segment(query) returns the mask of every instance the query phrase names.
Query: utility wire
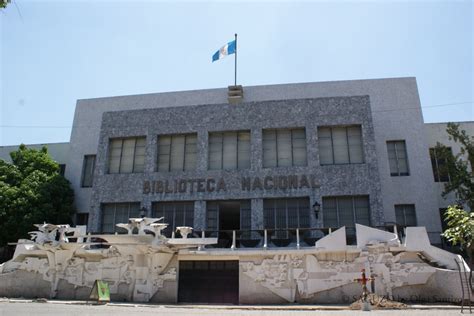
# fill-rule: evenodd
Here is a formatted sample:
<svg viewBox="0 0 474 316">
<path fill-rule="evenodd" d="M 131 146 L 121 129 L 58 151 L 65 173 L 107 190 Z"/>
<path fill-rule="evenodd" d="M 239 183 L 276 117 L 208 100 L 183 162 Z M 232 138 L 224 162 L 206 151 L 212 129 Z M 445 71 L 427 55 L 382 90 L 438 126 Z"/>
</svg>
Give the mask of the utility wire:
<svg viewBox="0 0 474 316">
<path fill-rule="evenodd" d="M 57 129 L 61 129 L 65 128 L 69 129 L 76 128 L 99 128 L 101 125 L 87 125 L 71 126 L 35 125 L 0 125 L 0 128 L 32 128 Z M 423 106 L 420 108 L 430 108 L 450 106 L 457 105 L 466 104 L 470 104 L 474 103 L 474 101 L 464 101 L 466 102 L 461 102 L 441 104 L 427 106 Z M 370 111 L 373 113 L 384 112 L 398 111 L 411 110 L 416 110 L 421 109 L 418 107 L 413 107 L 409 108 L 386 109 Z M 177 123 L 173 123 L 173 126 L 188 126 L 189 124 L 182 123 L 182 124 Z M 195 127 L 201 127 L 208 126 L 208 124 L 203 125 L 199 124 L 197 125 L 192 125 Z M 318 117 L 325 116 L 335 116 L 331 114 L 326 114 L 324 115 L 318 115 Z M 159 124 L 164 124 L 169 121 L 164 121 L 160 122 L 158 121 Z M 117 125 L 113 127 L 127 127 L 128 125 L 117 126 Z M 141 110 L 139 109 L 131 109 L 134 110 Z"/>
</svg>

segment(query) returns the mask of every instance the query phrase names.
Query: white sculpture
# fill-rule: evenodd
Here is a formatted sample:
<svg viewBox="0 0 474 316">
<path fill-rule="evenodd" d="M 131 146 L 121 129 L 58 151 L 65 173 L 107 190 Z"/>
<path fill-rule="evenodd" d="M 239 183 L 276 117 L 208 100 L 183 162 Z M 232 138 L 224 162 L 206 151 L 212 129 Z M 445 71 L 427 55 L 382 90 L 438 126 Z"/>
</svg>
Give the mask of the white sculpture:
<svg viewBox="0 0 474 316">
<path fill-rule="evenodd" d="M 176 227 L 176 231 L 180 233 L 183 239 L 187 239 L 188 235 L 192 232 L 193 228 L 192 227 L 184 226 L 179 226 L 181 227 Z"/>
<path fill-rule="evenodd" d="M 140 235 L 144 235 L 146 234 L 146 230 L 149 226 L 151 224 L 159 221 L 163 219 L 163 217 L 159 218 L 149 218 L 146 217 L 142 218 L 130 218 L 127 224 L 121 223 L 115 225 L 118 227 L 123 228 L 127 230 L 128 231 L 128 235 L 132 235 L 135 228 L 139 229 L 138 230 L 138 234 Z M 149 229 L 152 231 L 154 230 Z"/>
</svg>

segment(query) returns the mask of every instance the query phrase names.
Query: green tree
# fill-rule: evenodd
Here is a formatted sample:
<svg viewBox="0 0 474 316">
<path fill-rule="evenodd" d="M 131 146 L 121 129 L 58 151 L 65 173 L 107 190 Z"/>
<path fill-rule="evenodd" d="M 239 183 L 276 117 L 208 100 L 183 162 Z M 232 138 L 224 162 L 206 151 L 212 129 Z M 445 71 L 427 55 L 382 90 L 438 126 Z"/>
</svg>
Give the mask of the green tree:
<svg viewBox="0 0 474 316">
<path fill-rule="evenodd" d="M 0 159 L 0 247 L 9 242 L 15 242 L 20 238 L 28 238 L 28 232 L 34 230 L 33 224 L 47 222 L 59 224 L 60 223 L 71 223 L 71 217 L 74 212 L 73 204 L 74 194 L 69 181 L 59 174 L 59 166 L 49 155 L 45 146 L 40 150 L 28 149 L 25 145 L 21 145 L 18 150 L 10 153 L 12 164 Z"/>
<path fill-rule="evenodd" d="M 438 143 L 435 149 L 438 157 L 445 161 L 440 171 L 449 175 L 450 182 L 446 182 L 442 195 L 445 196 L 452 192 L 456 195 L 457 205 L 450 205 L 445 213 L 445 219 L 448 227 L 441 235 L 454 245 L 460 245 L 461 248 L 465 249 L 472 264 L 474 257 L 474 156 L 474 137 L 467 134 L 466 131 L 460 129 L 459 124 L 452 123 L 448 123 L 447 130 L 450 139 L 461 145 L 460 153 L 453 155 L 450 149 L 444 145 Z M 468 206 L 469 211 L 463 207 Z"/>
<path fill-rule="evenodd" d="M 440 167 L 440 171 L 449 174 L 450 181 L 445 183 L 445 186 L 443 196 L 445 196 L 452 192 L 454 192 L 459 204 L 468 205 L 470 210 L 474 210 L 474 137 L 467 134 L 466 131 L 460 129 L 459 124 L 452 123 L 448 123 L 447 130 L 450 140 L 453 140 L 461 145 L 460 153 L 453 155 L 450 149 L 445 145 L 438 143 L 435 150 L 438 156 L 446 162 Z M 467 159 L 462 158 L 467 156 Z"/>
</svg>

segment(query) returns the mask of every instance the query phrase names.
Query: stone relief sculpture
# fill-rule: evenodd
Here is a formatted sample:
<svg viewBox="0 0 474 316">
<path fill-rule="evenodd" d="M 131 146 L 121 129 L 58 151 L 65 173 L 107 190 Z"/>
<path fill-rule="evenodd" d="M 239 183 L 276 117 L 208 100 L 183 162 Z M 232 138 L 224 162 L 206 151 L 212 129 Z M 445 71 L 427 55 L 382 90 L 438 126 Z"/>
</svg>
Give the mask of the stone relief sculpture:
<svg viewBox="0 0 474 316">
<path fill-rule="evenodd" d="M 372 228 L 360 225 L 356 227 L 357 239 L 366 241 L 355 246 L 345 245 L 345 232 L 341 229 L 319 240 L 314 247 L 301 248 L 247 249 L 204 249 L 204 245 L 217 244 L 217 238 L 197 238 L 190 235 L 193 227 L 178 227 L 181 238 L 168 238 L 160 233 L 168 226 L 161 222 L 162 218 L 132 218 L 126 223 L 116 225 L 126 230 L 127 234 L 112 234 L 96 235 L 86 234 L 86 227 L 71 227 L 67 225 L 37 224 L 38 231 L 30 232 L 31 240 L 19 240 L 12 260 L 0 265 L 0 296 L 7 296 L 13 287 L 24 297 L 31 286 L 31 277 L 47 283 L 30 295 L 42 294 L 51 298 L 60 297 L 72 299 L 85 298 L 96 280 L 108 281 L 113 299 L 141 302 L 147 302 L 163 291 L 167 291 L 167 284 L 174 284 L 169 297 L 176 297 L 178 255 L 184 254 L 188 260 L 197 254 L 203 260 L 218 260 L 222 254 L 237 256 L 241 273 L 247 282 L 255 282 L 274 295 L 288 302 L 314 302 L 327 301 L 328 293 L 339 293 L 330 296 L 333 302 L 342 302 L 344 297 L 354 299 L 354 293 L 360 292 L 354 281 L 360 274 L 362 268 L 375 280 L 370 284 L 376 294 L 391 299 L 413 295 L 426 295 L 429 291 L 419 290 L 424 288 L 435 289 L 437 293 L 444 293 L 456 299 L 461 297 L 461 290 L 458 283 L 458 271 L 453 267 L 454 259 L 463 260 L 459 257 L 430 245 L 424 228 L 415 227 L 408 230 L 403 246 L 392 233 L 380 232 Z M 256 297 L 262 293 L 254 293 Z"/>
</svg>

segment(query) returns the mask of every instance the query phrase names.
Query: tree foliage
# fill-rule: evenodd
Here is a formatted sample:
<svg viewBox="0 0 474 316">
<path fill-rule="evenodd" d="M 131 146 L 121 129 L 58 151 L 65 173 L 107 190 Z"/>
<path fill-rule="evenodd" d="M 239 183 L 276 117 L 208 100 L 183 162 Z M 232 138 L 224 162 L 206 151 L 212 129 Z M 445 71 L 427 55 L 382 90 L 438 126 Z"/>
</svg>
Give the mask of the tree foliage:
<svg viewBox="0 0 474 316">
<path fill-rule="evenodd" d="M 453 140 L 461 145 L 461 149 L 459 154 L 453 155 L 449 148 L 439 143 L 436 148 L 437 156 L 445 161 L 440 172 L 444 172 L 449 175 L 449 182 L 446 182 L 443 194 L 445 196 L 452 192 L 456 195 L 457 205 L 449 206 L 445 214 L 445 219 L 448 227 L 441 235 L 454 245 L 459 245 L 466 251 L 472 262 L 474 258 L 474 156 L 474 137 L 467 134 L 466 131 L 460 129 L 459 124 L 448 123 L 447 131 L 450 140 Z M 470 211 L 462 209 L 467 205 Z"/>
<path fill-rule="evenodd" d="M 447 131 L 450 140 L 453 140 L 461 145 L 460 153 L 453 155 L 449 148 L 444 145 L 438 143 L 436 148 L 437 156 L 441 158 L 445 161 L 440 171 L 449 174 L 450 181 L 445 183 L 443 197 L 452 192 L 454 192 L 459 203 L 460 204 L 467 204 L 471 210 L 474 210 L 474 137 L 467 134 L 466 131 L 460 129 L 458 124 L 452 123 L 448 123 Z"/>
<path fill-rule="evenodd" d="M 71 217 L 74 212 L 73 204 L 74 194 L 69 181 L 59 174 L 59 166 L 49 155 L 45 146 L 41 150 L 29 149 L 22 144 L 18 150 L 10 153 L 12 164 L 0 159 L 0 247 L 9 242 L 15 242 L 20 238 L 28 238 L 28 232 L 34 229 L 33 224 L 47 222 L 59 224 L 60 223 L 71 223 Z"/>
</svg>

